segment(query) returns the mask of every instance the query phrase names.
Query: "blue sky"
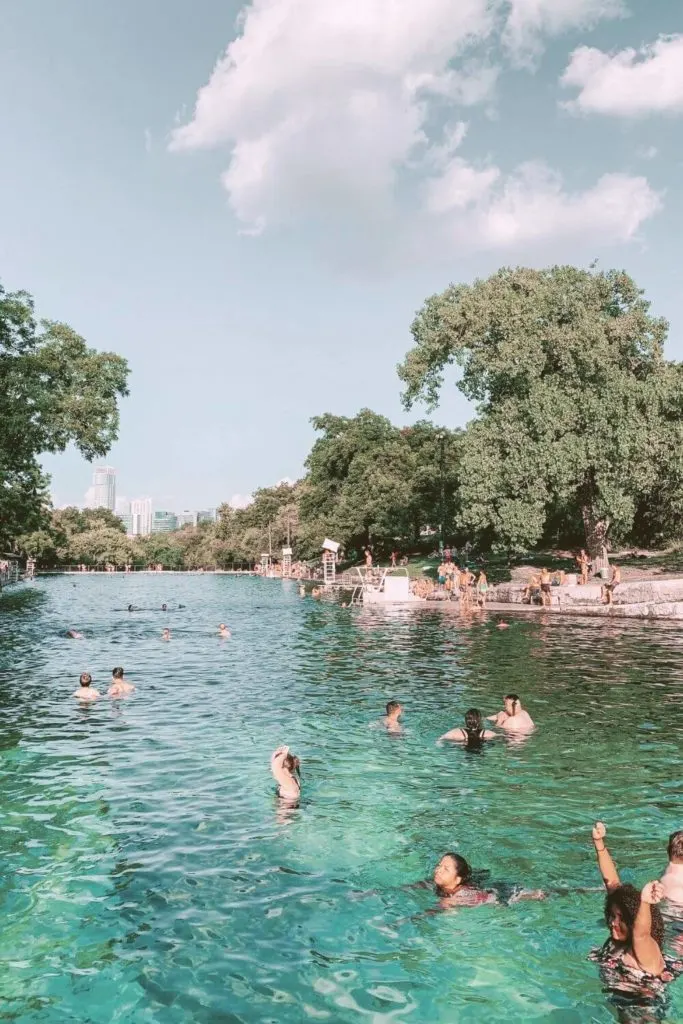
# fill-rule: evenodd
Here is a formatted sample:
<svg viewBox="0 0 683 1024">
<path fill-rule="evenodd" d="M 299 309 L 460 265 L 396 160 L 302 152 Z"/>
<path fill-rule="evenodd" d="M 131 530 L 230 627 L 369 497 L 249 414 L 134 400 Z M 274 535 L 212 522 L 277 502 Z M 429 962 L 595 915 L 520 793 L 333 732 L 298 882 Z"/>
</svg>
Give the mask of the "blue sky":
<svg viewBox="0 0 683 1024">
<path fill-rule="evenodd" d="M 351 415 L 365 405 L 402 422 L 421 416 L 402 413 L 395 367 L 410 346 L 410 321 L 428 293 L 512 263 L 591 262 L 628 268 L 672 325 L 668 355 L 683 359 L 682 201 L 683 11 L 679 0 L 283 0 L 259 0 L 246 6 L 224 0 L 121 0 L 111 3 L 0 0 L 0 276 L 5 287 L 31 290 L 42 315 L 67 321 L 95 347 L 121 353 L 131 362 L 131 396 L 122 403 L 121 434 L 107 461 L 119 470 L 119 494 L 154 497 L 156 507 L 205 507 L 299 473 L 314 436 L 308 419 L 325 411 Z M 58 503 L 81 502 L 92 470 L 75 452 L 45 460 Z M 451 383 L 435 418 L 451 426 L 465 422 L 469 409 Z"/>
</svg>

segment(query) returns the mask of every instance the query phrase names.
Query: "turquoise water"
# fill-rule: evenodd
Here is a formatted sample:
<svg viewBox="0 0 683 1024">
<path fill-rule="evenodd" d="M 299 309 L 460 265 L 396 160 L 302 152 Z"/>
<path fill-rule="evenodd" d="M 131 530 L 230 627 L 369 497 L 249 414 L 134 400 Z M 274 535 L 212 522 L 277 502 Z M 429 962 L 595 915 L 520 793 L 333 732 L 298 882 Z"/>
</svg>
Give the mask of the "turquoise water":
<svg viewBox="0 0 683 1024">
<path fill-rule="evenodd" d="M 442 852 L 456 848 L 494 880 L 552 889 L 598 885 L 588 834 L 596 816 L 608 823 L 610 844 L 624 877 L 641 885 L 664 868 L 666 836 L 682 824 L 683 638 L 679 628 L 585 620 L 519 619 L 505 632 L 491 619 L 462 619 L 457 611 L 360 611 L 300 598 L 294 584 L 210 576 L 94 577 L 46 579 L 2 595 L 0 606 L 1 821 L 0 1019 L 27 1022 L 203 1022 L 218 1024 L 318 1021 L 378 1024 L 487 1021 L 612 1022 L 616 1015 L 586 954 L 605 938 L 600 892 L 554 895 L 545 902 L 471 908 L 431 916 L 432 892 L 401 888 L 428 875 Z M 501 742 L 476 755 L 434 744 L 471 704 L 493 713 L 506 690 L 518 690 L 541 728 L 522 746 Z M 303 759 L 304 800 L 299 811 L 278 811 L 268 767 L 270 752 L 284 741 Z M 131 700 L 81 707 L 70 697 L 81 671 L 88 670 L 103 689 L 117 663 L 140 688 Z M 405 702 L 407 734 L 397 739 L 371 727 L 388 698 Z M 668 1021 L 683 1021 L 683 979 L 672 987 Z M 184 611 L 120 612 L 129 602 L 150 607 L 183 603 Z M 71 625 L 86 632 L 85 641 L 66 640 L 62 634 Z M 221 620 L 233 627 L 231 641 L 215 636 Z M 173 630 L 170 644 L 158 639 L 165 624 Z"/>
</svg>

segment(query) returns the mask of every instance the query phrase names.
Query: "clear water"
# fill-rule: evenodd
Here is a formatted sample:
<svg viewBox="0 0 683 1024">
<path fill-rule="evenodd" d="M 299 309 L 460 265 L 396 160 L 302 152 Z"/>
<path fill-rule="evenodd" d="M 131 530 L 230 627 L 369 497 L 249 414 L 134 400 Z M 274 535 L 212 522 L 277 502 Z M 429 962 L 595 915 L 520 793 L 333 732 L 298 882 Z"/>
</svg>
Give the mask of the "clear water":
<svg viewBox="0 0 683 1024">
<path fill-rule="evenodd" d="M 99 577 L 49 579 L 3 595 L 0 604 L 1 825 L 0 1018 L 25 1022 L 206 1022 L 210 1024 L 320 1021 L 377 1024 L 488 1021 L 612 1022 L 616 1015 L 586 954 L 605 938 L 600 892 L 556 895 L 546 901 L 424 915 L 435 902 L 431 892 L 401 888 L 430 874 L 441 852 L 456 848 L 494 880 L 550 888 L 597 886 L 588 832 L 596 816 L 608 821 L 611 846 L 625 878 L 642 884 L 663 869 L 666 835 L 682 824 L 683 670 L 681 629 L 630 623 L 524 619 L 499 632 L 493 620 L 467 620 L 444 610 L 363 613 L 305 599 L 288 583 L 219 577 Z M 492 713 L 509 689 L 518 690 L 541 728 L 521 747 L 500 742 L 476 756 L 434 743 L 472 704 Z M 298 811 L 278 812 L 268 765 L 270 752 L 283 741 L 302 757 L 305 800 Z M 140 688 L 133 699 L 81 708 L 71 696 L 81 670 L 89 670 L 102 688 L 117 663 Z M 406 703 L 408 734 L 397 739 L 369 727 L 394 696 Z M 188 606 L 174 613 L 114 611 L 131 603 L 158 608 L 163 601 Z M 683 980 L 671 986 L 670 1021 L 683 1021 Z M 215 629 L 222 620 L 232 625 L 232 640 L 219 641 Z M 82 643 L 62 637 L 71 625 L 87 633 Z M 165 624 L 173 630 L 170 644 L 158 639 Z"/>
</svg>

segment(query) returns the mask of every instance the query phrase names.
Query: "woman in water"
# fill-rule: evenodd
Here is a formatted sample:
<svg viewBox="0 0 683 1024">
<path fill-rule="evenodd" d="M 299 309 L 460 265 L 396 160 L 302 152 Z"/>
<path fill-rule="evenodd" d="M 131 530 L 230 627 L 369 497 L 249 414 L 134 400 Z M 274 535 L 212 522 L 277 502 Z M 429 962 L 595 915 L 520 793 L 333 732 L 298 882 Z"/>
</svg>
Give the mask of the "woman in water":
<svg viewBox="0 0 683 1024">
<path fill-rule="evenodd" d="M 637 997 L 640 1006 L 643 996 L 650 1001 L 662 1000 L 665 992 L 665 985 L 683 971 L 683 963 L 662 953 L 664 929 L 663 918 L 656 904 L 662 900 L 664 893 L 660 881 L 649 882 L 640 893 L 634 886 L 621 883 L 616 867 L 605 845 L 606 826 L 598 821 L 591 832 L 600 872 L 607 892 L 605 903 L 605 919 L 610 935 L 603 946 L 591 952 L 590 959 L 600 964 L 602 977 L 607 987 L 621 995 L 625 994 Z"/>
<path fill-rule="evenodd" d="M 467 711 L 465 717 L 465 726 L 453 729 L 440 737 L 440 741 L 449 740 L 465 743 L 467 749 L 479 749 L 484 741 L 495 738 L 496 734 L 483 726 L 482 715 L 478 709 L 472 708 Z"/>
<path fill-rule="evenodd" d="M 440 899 L 439 909 L 447 909 L 458 906 L 472 906 L 486 903 L 497 902 L 496 894 L 482 889 L 473 882 L 471 869 L 467 861 L 458 854 L 449 852 L 442 857 L 435 868 L 433 878 L 437 894 Z"/>
<path fill-rule="evenodd" d="M 486 604 L 488 589 L 488 584 L 487 577 L 484 571 L 481 569 L 476 587 L 477 593 L 477 603 L 480 608 L 484 608 Z"/>
<path fill-rule="evenodd" d="M 289 752 L 289 746 L 283 745 L 276 749 L 271 758 L 271 771 L 278 785 L 278 796 L 282 799 L 290 802 L 299 800 L 301 792 L 300 771 L 300 759 Z"/>
</svg>

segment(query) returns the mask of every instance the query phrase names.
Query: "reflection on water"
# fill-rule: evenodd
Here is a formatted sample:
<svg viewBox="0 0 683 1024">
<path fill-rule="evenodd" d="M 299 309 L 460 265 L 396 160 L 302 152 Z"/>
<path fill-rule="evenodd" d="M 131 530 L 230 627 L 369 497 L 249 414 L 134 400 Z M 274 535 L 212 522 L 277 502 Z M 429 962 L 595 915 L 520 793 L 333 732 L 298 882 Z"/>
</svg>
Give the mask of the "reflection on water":
<svg viewBox="0 0 683 1024">
<path fill-rule="evenodd" d="M 611 848 L 625 879 L 641 884 L 662 872 L 667 834 L 681 824 L 683 726 L 681 636 L 675 625 L 514 617 L 503 631 L 495 618 L 453 610 L 359 610 L 301 599 L 294 584 L 250 579 L 116 576 L 40 582 L 1 596 L 0 607 L 0 769 L 2 777 L 0 992 L 5 1020 L 98 1022 L 369 1022 L 538 1021 L 581 1022 L 629 1019 L 606 997 L 588 951 L 605 939 L 600 892 L 592 856 L 589 827 L 598 816 L 608 822 Z M 439 855 L 453 848 L 498 885 L 563 890 L 545 901 L 464 908 L 432 916 L 433 892 L 410 884 L 429 877 Z M 540 729 L 532 736 L 491 743 L 477 756 L 435 741 L 473 706 L 491 715 L 507 691 L 518 691 Z M 277 801 L 268 767 L 271 751 L 285 741 L 302 757 L 303 800 L 296 810 Z M 70 697 L 81 671 L 90 671 L 97 689 L 106 690 L 113 665 L 122 665 L 139 690 L 129 699 L 83 707 Z M 405 705 L 402 736 L 372 727 L 391 698 Z M 672 986 L 669 1021 L 683 1020 L 683 982 Z M 86 633 L 82 643 L 64 638 L 70 625 Z M 216 635 L 224 620 L 234 633 L 228 642 Z M 172 641 L 159 641 L 165 625 L 172 626 Z M 122 612 L 131 603 L 147 611 Z"/>
</svg>

